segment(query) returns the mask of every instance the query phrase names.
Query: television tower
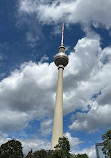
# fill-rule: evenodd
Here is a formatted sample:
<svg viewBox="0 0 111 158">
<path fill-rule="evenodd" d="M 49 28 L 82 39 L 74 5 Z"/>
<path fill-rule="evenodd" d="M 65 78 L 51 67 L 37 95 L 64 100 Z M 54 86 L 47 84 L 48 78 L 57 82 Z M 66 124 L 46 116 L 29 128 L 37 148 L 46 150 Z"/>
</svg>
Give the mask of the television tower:
<svg viewBox="0 0 111 158">
<path fill-rule="evenodd" d="M 61 46 L 59 48 L 59 52 L 55 55 L 54 60 L 55 64 L 58 68 L 58 79 L 57 84 L 56 99 L 55 109 L 54 116 L 53 128 L 52 135 L 51 150 L 54 150 L 54 148 L 58 143 L 59 138 L 62 137 L 63 137 L 63 72 L 64 68 L 68 63 L 69 60 L 68 57 L 65 52 L 65 47 L 63 45 L 63 38 L 64 28 L 64 24 L 63 22 L 62 31 L 62 35 Z"/>
</svg>

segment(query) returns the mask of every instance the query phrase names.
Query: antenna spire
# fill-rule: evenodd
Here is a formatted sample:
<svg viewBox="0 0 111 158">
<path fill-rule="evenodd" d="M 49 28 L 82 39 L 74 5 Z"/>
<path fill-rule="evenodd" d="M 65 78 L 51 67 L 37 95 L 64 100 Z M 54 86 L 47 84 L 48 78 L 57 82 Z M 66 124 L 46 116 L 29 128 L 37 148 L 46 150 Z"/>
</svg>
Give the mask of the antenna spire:
<svg viewBox="0 0 111 158">
<path fill-rule="evenodd" d="M 63 46 L 63 37 L 64 33 L 63 35 L 64 31 L 64 23 L 63 21 L 62 30 L 62 35 L 61 46 Z"/>
</svg>

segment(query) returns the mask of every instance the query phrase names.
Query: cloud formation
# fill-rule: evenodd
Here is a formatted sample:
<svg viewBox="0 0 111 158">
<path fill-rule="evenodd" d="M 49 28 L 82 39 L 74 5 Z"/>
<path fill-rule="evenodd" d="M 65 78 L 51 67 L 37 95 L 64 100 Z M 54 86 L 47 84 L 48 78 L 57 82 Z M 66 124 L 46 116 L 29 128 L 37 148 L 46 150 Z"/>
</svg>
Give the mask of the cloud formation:
<svg viewBox="0 0 111 158">
<path fill-rule="evenodd" d="M 46 120 L 42 122 L 41 121 L 40 130 L 41 134 L 43 135 L 47 135 L 51 133 L 52 131 L 52 125 L 53 121 L 51 120 Z"/>
<path fill-rule="evenodd" d="M 48 1 L 39 1 L 33 0 L 35 1 L 29 0 L 20 0 L 19 7 L 19 11 L 25 13 L 29 14 L 36 13 L 38 19 L 44 23 L 46 24 L 50 24 L 53 22 L 57 23 L 58 22 L 63 19 L 67 24 L 71 24 L 80 23 L 85 26 L 86 25 L 88 26 L 93 25 L 94 27 L 98 27 L 101 25 L 108 29 L 111 27 L 111 23 L 109 19 L 110 19 L 111 9 L 110 10 L 111 3 L 110 1 L 98 0 L 91 1 L 91 0 L 68 0 L 62 1 L 64 0 Z"/>
<path fill-rule="evenodd" d="M 78 148 L 78 145 L 83 142 L 78 139 L 80 138 L 74 137 L 73 138 L 69 132 L 66 133 L 63 135 L 68 138 L 70 144 L 71 150 L 72 151 L 76 148 Z"/>
<path fill-rule="evenodd" d="M 7 126 L 7 130 L 11 129 L 12 131 L 17 129 L 18 128 L 20 129 L 26 126 L 28 122 L 29 121 L 35 118 L 36 119 L 40 119 L 50 115 L 48 113 L 52 114 L 54 106 L 54 101 L 53 96 L 54 90 L 56 86 L 56 78 L 57 80 L 56 73 L 56 68 L 52 62 L 51 64 L 45 63 L 41 64 L 40 61 L 38 64 L 30 62 L 29 63 L 25 63 L 21 66 L 20 70 L 16 70 L 12 72 L 10 76 L 4 79 L 0 82 L 0 100 L 1 100 L 0 104 L 2 115 L 0 116 L 1 118 L 2 124 L 0 124 L 1 128 L 4 132 Z M 7 120 L 5 125 L 5 122 L 7 116 L 8 122 Z"/>
<path fill-rule="evenodd" d="M 46 141 L 48 140 L 44 140 L 37 138 L 33 138 L 31 139 L 22 139 L 20 140 L 22 144 L 24 153 L 27 154 L 32 148 L 33 150 L 33 152 L 41 149 L 49 150 L 51 145 L 50 142 Z"/>
<path fill-rule="evenodd" d="M 90 158 L 96 158 L 96 153 L 95 146 L 91 146 L 91 147 L 83 149 L 84 150 L 73 151 L 74 154 L 79 154 L 77 153 L 81 154 L 85 154 L 86 153 L 89 157 Z"/>
<path fill-rule="evenodd" d="M 0 119 L 0 130 L 6 132 L 13 132 L 13 130 L 19 130 L 24 128 L 28 125 L 29 121 L 29 120 L 33 117 L 27 114 L 29 113 L 14 111 L 15 112 L 7 110 L 2 111 L 4 110 L 0 111 L 1 112 Z"/>
<path fill-rule="evenodd" d="M 77 120 L 74 120 L 72 124 L 72 125 L 69 126 L 70 129 L 73 129 L 79 131 L 86 131 L 91 132 L 97 130 L 99 126 L 100 127 L 106 129 L 111 126 L 110 120 L 111 120 L 110 112 L 111 114 L 111 109 L 110 105 L 106 105 L 102 106 L 98 105 L 96 105 L 92 106 L 92 107 L 88 113 L 77 113 Z"/>
</svg>

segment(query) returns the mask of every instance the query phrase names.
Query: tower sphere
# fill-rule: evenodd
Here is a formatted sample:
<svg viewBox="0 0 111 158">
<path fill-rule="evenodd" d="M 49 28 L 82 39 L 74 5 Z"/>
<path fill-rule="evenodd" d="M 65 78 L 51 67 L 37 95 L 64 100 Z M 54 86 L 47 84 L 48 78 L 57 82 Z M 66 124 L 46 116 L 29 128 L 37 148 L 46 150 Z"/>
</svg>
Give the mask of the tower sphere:
<svg viewBox="0 0 111 158">
<path fill-rule="evenodd" d="M 68 57 L 65 52 L 65 47 L 64 46 L 60 46 L 59 49 L 59 53 L 56 54 L 54 58 L 55 65 L 58 67 L 61 65 L 65 67 L 68 63 L 69 60 Z"/>
</svg>

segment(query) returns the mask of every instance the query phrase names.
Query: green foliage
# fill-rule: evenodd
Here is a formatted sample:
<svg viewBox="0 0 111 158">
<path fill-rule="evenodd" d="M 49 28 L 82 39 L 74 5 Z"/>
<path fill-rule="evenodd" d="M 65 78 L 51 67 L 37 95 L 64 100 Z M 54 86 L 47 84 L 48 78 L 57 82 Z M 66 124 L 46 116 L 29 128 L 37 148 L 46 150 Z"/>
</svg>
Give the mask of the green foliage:
<svg viewBox="0 0 111 158">
<path fill-rule="evenodd" d="M 70 158 L 70 153 L 66 152 L 68 151 L 63 150 L 59 149 L 61 150 L 55 150 L 53 154 L 52 158 Z"/>
<path fill-rule="evenodd" d="M 63 138 L 59 138 L 58 143 L 55 147 L 55 149 L 59 149 L 64 150 L 67 152 L 71 151 L 70 150 L 70 145 L 68 139 L 69 138 L 64 137 Z"/>
<path fill-rule="evenodd" d="M 55 150 L 52 156 L 52 158 L 66 158 L 64 157 L 69 158 L 70 158 L 70 152 L 69 154 L 70 150 L 70 145 L 68 139 L 69 138 L 63 137 L 61 138 L 59 138 L 58 143 L 55 147 Z"/>
<path fill-rule="evenodd" d="M 102 149 L 103 153 L 104 153 L 106 158 L 111 158 L 111 130 L 110 130 L 106 132 L 107 133 L 102 136 L 103 142 L 104 147 Z"/>
<path fill-rule="evenodd" d="M 77 157 L 78 158 L 87 158 L 89 157 L 85 154 L 80 154 L 82 155 L 78 154 Z"/>
<path fill-rule="evenodd" d="M 47 158 L 47 156 L 48 156 L 46 151 L 44 150 L 40 150 L 35 152 L 34 152 L 32 157 L 35 158 Z"/>
<path fill-rule="evenodd" d="M 89 157 L 85 154 L 82 154 L 74 155 L 73 156 L 72 153 L 70 158 L 87 158 Z"/>
<path fill-rule="evenodd" d="M 23 158 L 23 155 L 22 146 L 20 142 L 15 140 L 11 140 L 6 143 L 1 145 L 0 150 L 0 158 Z"/>
</svg>

